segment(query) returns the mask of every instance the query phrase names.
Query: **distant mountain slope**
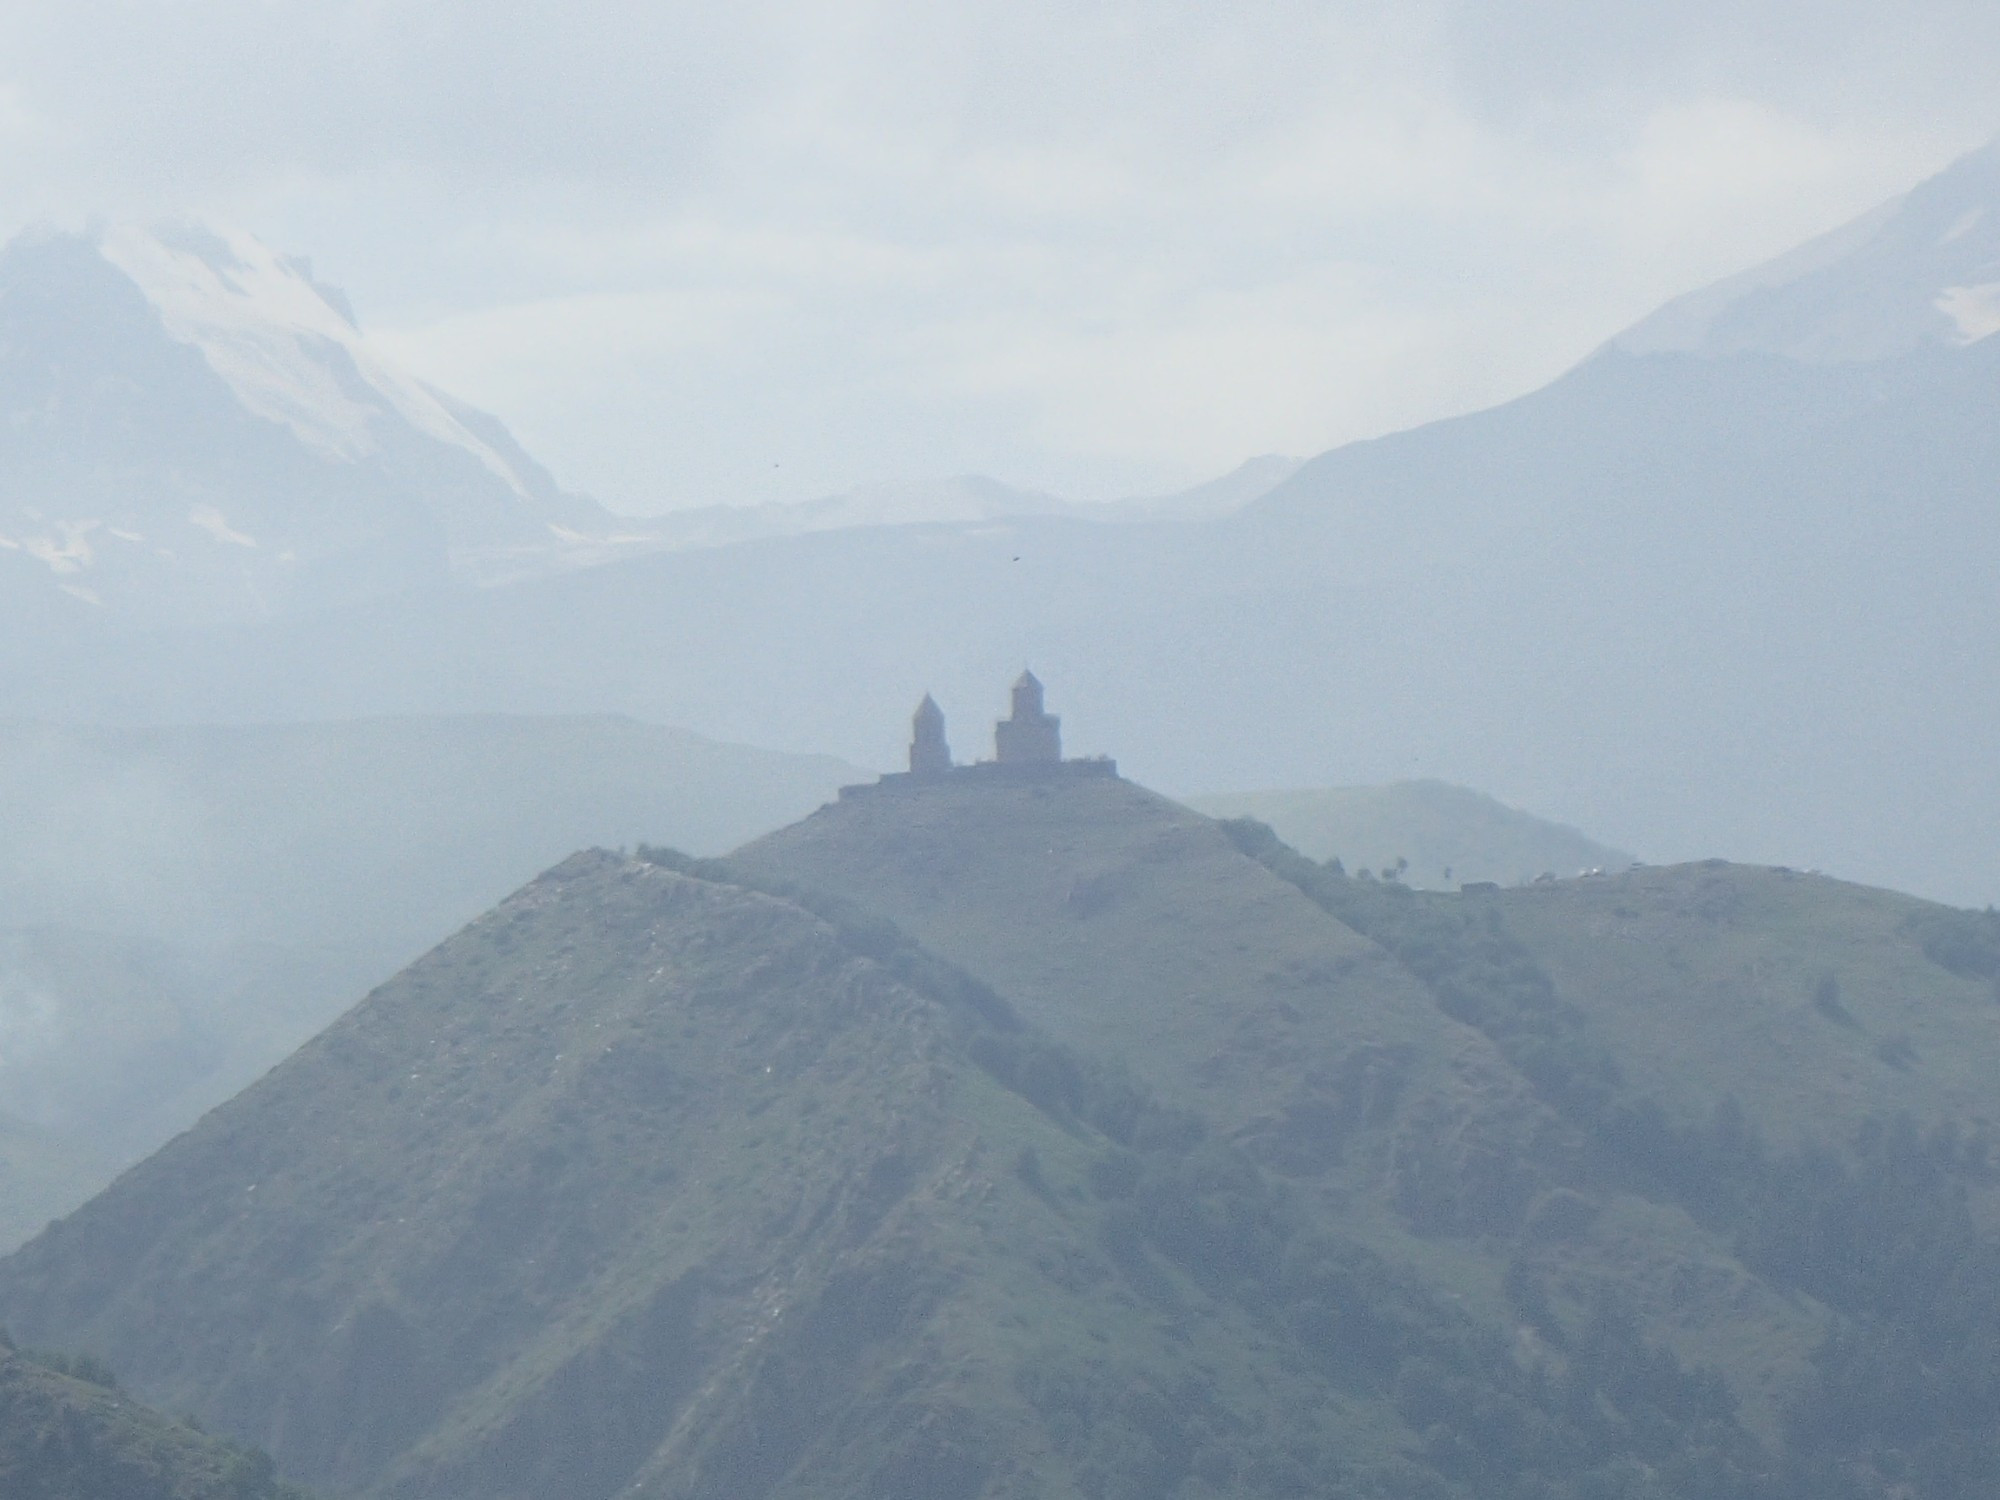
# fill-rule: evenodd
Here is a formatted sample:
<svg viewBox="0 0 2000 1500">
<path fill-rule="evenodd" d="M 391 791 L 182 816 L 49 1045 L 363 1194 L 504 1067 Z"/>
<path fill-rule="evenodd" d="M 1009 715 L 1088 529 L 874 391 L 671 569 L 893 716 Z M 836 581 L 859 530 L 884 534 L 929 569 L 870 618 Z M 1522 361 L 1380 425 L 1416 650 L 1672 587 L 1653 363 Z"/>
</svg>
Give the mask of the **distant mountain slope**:
<svg viewBox="0 0 2000 1500">
<path fill-rule="evenodd" d="M 387 711 L 624 712 L 738 740 L 890 763 L 912 702 L 935 691 L 962 746 L 982 743 L 1000 685 L 1031 661 L 1053 688 L 1080 748 L 1112 752 L 1149 783 L 1186 794 L 1218 786 L 1368 784 L 1423 774 L 1475 786 L 1661 860 L 1726 856 L 1814 869 L 1975 905 L 1999 899 L 2000 796 L 1989 770 L 2000 753 L 2000 600 L 1986 575 L 2000 545 L 1993 476 L 2000 471 L 2000 344 L 1971 313 L 2000 193 L 1988 151 L 1796 264 L 1718 293 L 1714 311 L 1609 347 L 1545 389 L 1496 409 L 1320 455 L 1238 513 L 1213 521 L 1102 526 L 1059 515 L 839 529 L 638 558 L 468 595 L 426 595 L 258 628 L 44 634 L 0 662 L 0 696 L 48 719 L 336 718 Z M 1822 358 L 1819 332 L 1851 326 L 1902 330 L 1868 358 Z M 1747 330 L 1781 292 L 1785 316 L 1755 338 Z"/>
<path fill-rule="evenodd" d="M 1235 513 L 1292 476 L 1303 464 L 1304 460 L 1284 455 L 1268 454 L 1249 459 L 1230 472 L 1180 492 L 1155 496 L 1133 497 L 1112 503 L 1112 508 L 1129 518 L 1180 519 L 1217 519 Z"/>
<path fill-rule="evenodd" d="M 11 1349 L 0 1337 L 0 1492 L 13 1500 L 308 1500 L 302 1492 L 274 1478 L 267 1457 L 224 1444 L 181 1422 L 170 1421 L 95 1379 L 83 1379 Z"/>
<path fill-rule="evenodd" d="M 1236 512 L 1294 474 L 1303 461 L 1279 455 L 1265 455 L 1247 461 L 1228 473 L 1180 492 L 1099 502 L 1076 502 L 1042 491 L 1025 490 L 982 476 L 867 486 L 810 501 L 749 506 L 717 505 L 678 510 L 646 518 L 642 525 L 662 550 L 688 550 L 836 530 L 894 525 L 975 524 L 1041 516 L 1110 523 L 1215 519 Z"/>
<path fill-rule="evenodd" d="M 1904 355 L 1922 347 L 1963 347 L 2000 332 L 2000 141 L 1995 141 L 1890 204 L 1765 265 L 1674 301 L 1615 340 L 1613 347 L 1628 353 L 1767 354 L 1810 363 L 1867 363 Z"/>
<path fill-rule="evenodd" d="M 1313 685 L 1319 701 L 1368 705 L 1338 733 L 1386 751 L 1394 731 L 1451 758 L 1454 779 L 1507 787 L 1509 796 L 1671 857 L 1723 853 L 1809 866 L 1979 904 L 1999 895 L 1984 850 L 2000 833 L 2000 809 L 1975 770 L 2000 744 L 1988 674 L 2000 643 L 2000 616 L 1976 562 L 2000 546 L 1991 488 L 2000 445 L 1989 411 L 2000 380 L 2000 340 L 1957 349 L 1927 348 L 1872 365 L 1804 365 L 1764 355 L 1605 354 L 1549 389 L 1502 409 L 1319 458 L 1245 517 L 1274 552 L 1327 556 L 1402 627 L 1326 643 L 1345 658 Z"/>
<path fill-rule="evenodd" d="M 648 557 L 463 598 L 436 597 L 270 629 L 45 639 L 0 665 L 0 692 L 48 717 L 229 718 L 465 710 L 620 711 L 777 747 L 825 746 L 861 763 L 890 761 L 915 698 L 936 691 L 962 744 L 980 744 L 1000 685 L 1031 661 L 1051 685 L 1078 738 L 1168 790 L 1392 781 L 1417 766 L 1663 859 L 1724 855 L 1797 865 L 1979 905 L 2000 897 L 1988 851 L 2000 843 L 2000 803 L 1987 769 L 2000 751 L 2000 606 L 1983 570 L 2000 545 L 1993 495 L 2000 338 L 1942 338 L 1869 363 L 1809 362 L 1766 351 L 1603 352 L 1546 389 L 1498 409 L 1321 455 L 1240 513 L 1215 522 L 1103 526 L 1057 517 L 853 529 Z M 1944 181 L 1960 217 L 1988 211 L 1987 177 L 1968 172 Z"/>
<path fill-rule="evenodd" d="M 22 235 L 0 252 L 0 603 L 9 615 L 65 621 L 97 615 L 149 625 L 189 620 L 260 619 L 464 579 L 517 576 L 615 552 L 619 526 L 592 502 L 564 494 L 494 421 L 428 388 L 373 352 L 339 293 L 314 283 L 305 263 L 275 254 L 249 237 L 184 226 Z"/>
<path fill-rule="evenodd" d="M 1417 887 L 1447 889 L 1469 882 L 1523 883 L 1544 874 L 1571 876 L 1590 870 L 1619 870 L 1633 863 L 1631 857 L 1587 838 L 1576 830 L 1550 823 L 1475 792 L 1433 780 L 1374 786 L 1206 795 L 1184 799 L 1188 805 L 1214 818 L 1251 817 L 1270 825 L 1289 845 L 1319 862 L 1338 858 L 1350 870 L 1388 871 Z"/>
<path fill-rule="evenodd" d="M 231 728 L 97 729 L 0 722 L 0 1101 L 68 1147 L 74 1169 L 0 1174 L 0 1244 L 12 1244 L 261 1073 L 367 990 L 535 873 L 580 846 L 661 841 L 711 853 L 802 815 L 863 773 L 830 758 L 779 755 L 612 717 L 550 720 L 482 717 Z"/>
</svg>

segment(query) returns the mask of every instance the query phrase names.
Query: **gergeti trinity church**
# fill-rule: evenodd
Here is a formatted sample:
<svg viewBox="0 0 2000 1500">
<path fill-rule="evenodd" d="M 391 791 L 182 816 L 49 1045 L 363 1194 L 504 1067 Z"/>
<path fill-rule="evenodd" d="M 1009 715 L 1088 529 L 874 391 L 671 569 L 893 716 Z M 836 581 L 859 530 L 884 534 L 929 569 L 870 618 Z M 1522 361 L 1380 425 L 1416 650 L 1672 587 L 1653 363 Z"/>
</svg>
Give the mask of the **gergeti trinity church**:
<svg viewBox="0 0 2000 1500">
<path fill-rule="evenodd" d="M 908 772 L 885 775 L 874 786 L 887 788 L 954 777 L 1034 778 L 1051 775 L 1117 776 L 1115 762 L 1105 757 L 1063 760 L 1059 716 L 1046 712 L 1043 685 L 1031 671 L 1024 671 L 1011 690 L 1011 714 L 995 723 L 993 760 L 955 766 L 946 736 L 944 713 L 928 692 L 913 715 Z M 843 788 L 843 795 L 865 789 Z"/>
</svg>

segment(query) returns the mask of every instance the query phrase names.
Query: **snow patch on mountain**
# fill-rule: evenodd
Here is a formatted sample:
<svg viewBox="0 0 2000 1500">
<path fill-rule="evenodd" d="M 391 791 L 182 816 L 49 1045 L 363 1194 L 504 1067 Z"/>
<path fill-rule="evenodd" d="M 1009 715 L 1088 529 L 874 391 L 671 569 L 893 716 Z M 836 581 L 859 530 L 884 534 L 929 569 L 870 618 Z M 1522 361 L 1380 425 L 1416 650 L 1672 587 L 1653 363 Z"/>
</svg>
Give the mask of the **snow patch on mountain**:
<svg viewBox="0 0 2000 1500">
<path fill-rule="evenodd" d="M 90 537 L 103 524 L 96 520 L 58 522 L 46 533 L 25 535 L 18 541 L 18 548 L 59 575 L 77 573 L 90 565 L 95 557 Z"/>
<path fill-rule="evenodd" d="M 256 550 L 259 544 L 254 538 L 231 527 L 219 509 L 211 505 L 197 505 L 190 510 L 188 519 L 191 524 L 205 532 L 219 542 Z"/>
<path fill-rule="evenodd" d="M 1897 199 L 1777 259 L 1671 302 L 1614 340 L 1610 347 L 1631 354 L 1681 353 L 1708 356 L 1763 353 L 1815 364 L 1859 363 L 1897 357 L 1927 346 L 1964 347 L 2000 331 L 2000 144 L 1996 141 Z"/>
<path fill-rule="evenodd" d="M 425 385 L 374 354 L 339 293 L 315 284 L 305 263 L 277 253 L 246 234 L 191 225 L 151 229 L 125 225 L 105 231 L 98 245 L 102 256 L 139 286 L 173 337 L 194 346 L 247 410 L 290 428 L 305 445 L 335 461 L 354 462 L 378 451 L 374 426 L 387 409 L 430 437 L 465 450 L 523 498 L 530 492 L 513 466 L 461 423 Z"/>
<path fill-rule="evenodd" d="M 188 625 L 269 619 L 422 590 L 504 582 L 599 563 L 656 545 L 651 536 L 563 489 L 494 418 L 433 389 L 380 354 L 338 291 L 315 282 L 308 262 L 275 252 L 244 233 L 180 226 L 27 230 L 0 250 L 0 615 L 41 612 L 84 590 L 123 621 Z"/>
<path fill-rule="evenodd" d="M 1948 245 L 1962 238 L 1973 231 L 1986 216 L 1986 211 L 1983 207 L 1972 209 L 1962 216 L 1945 234 L 1939 241 L 1940 245 Z"/>
<path fill-rule="evenodd" d="M 1953 323 L 1959 344 L 1970 344 L 2000 332 L 2000 280 L 1980 286 L 1963 286 L 1947 288 L 1935 304 Z"/>
</svg>

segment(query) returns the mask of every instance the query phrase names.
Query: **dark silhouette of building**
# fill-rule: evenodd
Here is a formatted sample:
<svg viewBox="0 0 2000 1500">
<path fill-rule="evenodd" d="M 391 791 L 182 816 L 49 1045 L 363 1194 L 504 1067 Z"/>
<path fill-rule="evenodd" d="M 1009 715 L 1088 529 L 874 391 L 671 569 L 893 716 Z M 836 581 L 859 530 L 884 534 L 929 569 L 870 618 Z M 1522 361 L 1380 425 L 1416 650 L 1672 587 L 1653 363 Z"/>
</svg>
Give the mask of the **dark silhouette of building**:
<svg viewBox="0 0 2000 1500">
<path fill-rule="evenodd" d="M 908 771 L 884 774 L 876 782 L 840 788 L 841 798 L 910 793 L 1000 785 L 1117 777 L 1116 762 L 1104 756 L 1067 760 L 1062 759 L 1059 718 L 1046 712 L 1042 685 L 1031 671 L 1023 673 L 1012 688 L 1011 715 L 995 724 L 995 759 L 954 766 L 946 739 L 944 713 L 928 692 L 913 715 Z"/>
<path fill-rule="evenodd" d="M 912 724 L 912 739 L 909 749 L 909 770 L 912 775 L 940 775 L 953 769 L 951 755 L 945 734 L 945 720 L 942 710 L 927 692 L 914 714 Z"/>
<path fill-rule="evenodd" d="M 1002 764 L 1059 763 L 1062 759 L 1060 741 L 1060 718 L 1045 712 L 1043 686 L 1031 671 L 1025 671 L 1012 687 L 1012 709 L 1010 718 L 997 722 L 995 730 L 996 761 Z"/>
</svg>

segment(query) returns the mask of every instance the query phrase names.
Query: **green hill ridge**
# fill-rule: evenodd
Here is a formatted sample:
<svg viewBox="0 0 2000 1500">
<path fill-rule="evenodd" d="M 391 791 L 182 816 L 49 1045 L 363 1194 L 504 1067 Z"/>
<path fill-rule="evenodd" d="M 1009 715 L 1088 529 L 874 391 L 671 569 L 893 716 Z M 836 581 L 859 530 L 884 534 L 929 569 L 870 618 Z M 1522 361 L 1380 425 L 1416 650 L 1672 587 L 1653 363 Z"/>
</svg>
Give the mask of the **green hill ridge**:
<svg viewBox="0 0 2000 1500">
<path fill-rule="evenodd" d="M 0 1333 L 0 1493 L 12 1500 L 310 1500 L 303 1492 L 276 1479 L 268 1456 L 217 1440 L 189 1423 L 170 1421 L 123 1394 L 98 1362 L 21 1353 Z"/>
<path fill-rule="evenodd" d="M 1727 1377 L 1744 1420 L 1774 1441 L 1828 1377 L 1829 1338 L 1896 1338 L 1879 1286 L 1833 1288 L 1810 1268 L 1830 1237 L 1858 1257 L 1876 1253 L 1854 1235 L 1902 1236 L 1928 1216 L 1950 1218 L 1950 1252 L 1920 1273 L 1927 1286 L 1971 1276 L 1990 1297 L 1992 1251 L 1953 1207 L 1963 1195 L 1985 1223 L 1999 1206 L 1984 1165 L 1992 1108 L 1977 1081 L 2000 1060 L 2000 930 L 1991 918 L 1787 870 L 1708 864 L 1443 895 L 1349 876 L 1289 851 L 1259 824 L 1206 824 L 1127 785 L 1057 785 L 850 799 L 752 844 L 737 861 L 808 881 L 888 915 L 942 955 L 989 980 L 1065 1041 L 1107 1047 L 1321 1200 L 1337 1221 L 1504 1327 L 1563 1325 L 1614 1295 L 1649 1342 Z M 1398 1108 L 1413 1124 L 1370 1153 L 1365 1130 L 1319 1161 L 1268 1151 L 1218 1033 L 1189 1046 L 1173 1024 L 1177 990 L 1203 1015 L 1244 1019 L 1283 963 L 1286 929 L 1332 958 L 1360 937 L 1379 968 L 1333 960 L 1326 996 L 1300 1005 L 1327 1025 L 1287 1030 L 1259 1075 L 1266 1086 L 1288 1074 L 1354 1096 L 1345 1049 L 1393 1016 L 1430 1015 L 1425 1059 L 1452 1058 L 1455 1072 L 1398 1077 Z M 1189 847 L 1242 853 L 1338 923 L 1338 935 L 1273 912 L 1241 870 L 1188 857 Z M 1898 1170 L 1924 1182 L 1922 1201 L 1899 1201 Z M 1118 1037 L 1095 1031 L 1121 1002 L 1130 1004 Z M 1499 1066 L 1465 1040 L 1469 1032 L 1503 1056 Z M 1830 1231 L 1831 1196 L 1853 1223 Z M 1170 857 L 1166 827 L 1188 842 Z"/>
<path fill-rule="evenodd" d="M 1987 918 L 1784 872 L 1703 865 L 1448 896 L 1346 877 L 1250 823 L 1216 823 L 1113 777 L 915 781 L 848 797 L 724 860 L 582 854 L 544 875 L 398 976 L 273 1072 L 0 1265 L 0 1313 L 34 1342 L 102 1350 L 146 1398 L 271 1451 L 285 1470 L 336 1495 L 457 1500 L 1260 1496 L 1950 1500 L 2000 1452 L 1983 1355 L 2000 1329 L 1993 1176 L 1976 1087 L 2000 952 Z M 1709 1042 L 1664 1048 L 1675 1006 Z M 1812 1079 L 1755 1094 L 1790 1055 Z"/>
<path fill-rule="evenodd" d="M 1398 1422 L 1357 1396 L 1283 1367 L 1266 1321 L 1148 1246 L 1158 1229 L 1111 1223 L 1130 1187 L 1088 1185 L 1139 1148 L 1185 1162 L 1203 1130 L 1036 1040 L 994 996 L 866 925 L 844 937 L 797 905 L 601 854 L 575 858 L 415 967 L 266 1079 L 7 1263 L 8 1304 L 34 1330 L 62 1325 L 107 1347 L 148 1389 L 268 1440 L 284 1463 L 339 1493 L 505 1495 L 1094 1494 L 1110 1476 L 1270 1469 L 1243 1492 L 1283 1494 L 1298 1478 L 1396 1464 Z M 1084 1397 L 1109 1403 L 1104 1431 L 1075 1426 Z M 1361 1415 L 1329 1426 L 1325 1410 L 1351 1406 Z"/>
<path fill-rule="evenodd" d="M 1132 783 L 1107 779 L 977 786 L 951 782 L 841 801 L 737 851 L 731 867 L 837 894 L 888 917 L 927 947 L 993 985 L 1050 1034 L 1092 1056 L 1113 1057 L 1268 1161 L 1311 1173 L 1355 1157 L 1364 1192 L 1400 1194 L 1402 1219 L 1504 1228 L 1529 1191 L 1516 1166 L 1532 1156 L 1543 1119 L 1534 1099 L 1486 1036 L 1443 1014 L 1391 956 L 1236 849 L 1218 825 Z"/>
</svg>

